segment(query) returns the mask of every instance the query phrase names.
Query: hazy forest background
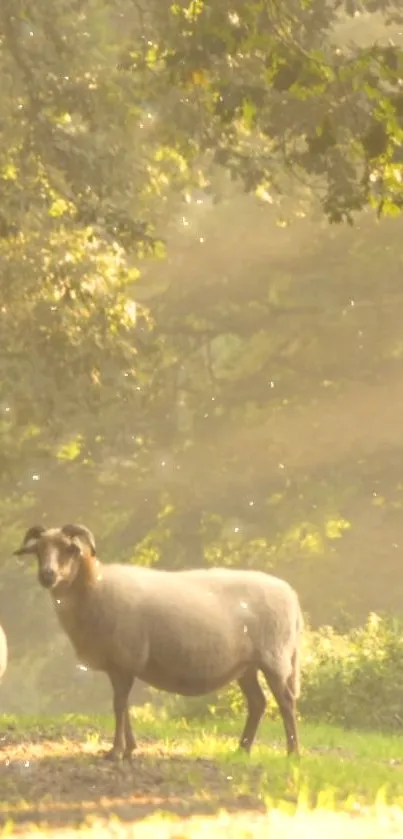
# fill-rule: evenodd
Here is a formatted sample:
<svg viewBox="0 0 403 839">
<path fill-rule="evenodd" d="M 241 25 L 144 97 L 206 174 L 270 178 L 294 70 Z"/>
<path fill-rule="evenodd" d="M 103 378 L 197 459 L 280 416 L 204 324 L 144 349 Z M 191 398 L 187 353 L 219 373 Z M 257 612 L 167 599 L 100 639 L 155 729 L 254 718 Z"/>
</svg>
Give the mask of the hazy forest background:
<svg viewBox="0 0 403 839">
<path fill-rule="evenodd" d="M 0 11 L 0 618 L 10 642 L 10 668 L 1 690 L 2 710 L 37 712 L 52 706 L 82 711 L 85 698 L 94 707 L 94 681 L 100 704 L 111 701 L 104 678 L 80 672 L 29 560 L 19 564 L 11 555 L 28 525 L 82 522 L 94 531 L 101 559 L 150 564 L 163 568 L 220 564 L 268 569 L 296 584 L 311 625 L 331 624 L 340 630 L 363 623 L 370 611 L 401 614 L 403 559 L 403 249 L 402 245 L 403 19 L 399 2 L 340 3 L 321 0 L 256 3 L 222 0 L 218 3 L 115 0 L 37 0 L 33 7 L 22 0 L 2 0 Z"/>
</svg>

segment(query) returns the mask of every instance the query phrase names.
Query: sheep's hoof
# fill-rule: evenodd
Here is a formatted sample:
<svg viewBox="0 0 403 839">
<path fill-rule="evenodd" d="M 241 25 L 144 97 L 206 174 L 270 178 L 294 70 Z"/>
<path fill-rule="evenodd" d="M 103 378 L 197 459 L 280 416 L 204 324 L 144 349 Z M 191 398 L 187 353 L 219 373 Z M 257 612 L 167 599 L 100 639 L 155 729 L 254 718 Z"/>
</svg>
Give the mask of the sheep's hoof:
<svg viewBox="0 0 403 839">
<path fill-rule="evenodd" d="M 121 751 L 114 748 L 111 748 L 113 749 L 107 751 L 102 754 L 102 757 L 106 760 L 117 763 L 122 761 L 123 755 Z"/>
<path fill-rule="evenodd" d="M 245 755 L 249 756 L 251 751 L 252 745 L 246 741 L 241 741 L 238 745 L 236 749 L 236 753 Z"/>
</svg>

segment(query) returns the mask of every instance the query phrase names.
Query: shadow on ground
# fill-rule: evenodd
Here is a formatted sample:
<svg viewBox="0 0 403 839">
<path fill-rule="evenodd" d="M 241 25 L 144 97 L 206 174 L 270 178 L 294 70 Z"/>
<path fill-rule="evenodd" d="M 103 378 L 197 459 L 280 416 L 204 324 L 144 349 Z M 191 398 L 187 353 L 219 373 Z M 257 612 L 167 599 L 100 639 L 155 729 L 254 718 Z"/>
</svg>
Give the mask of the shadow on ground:
<svg viewBox="0 0 403 839">
<path fill-rule="evenodd" d="M 265 811 L 260 782 L 262 766 L 252 765 L 242 770 L 248 775 L 243 789 L 239 782 L 234 785 L 230 761 L 223 765 L 214 759 L 192 757 L 179 753 L 174 743 L 167 746 L 142 738 L 131 763 L 111 764 L 102 757 L 103 750 L 110 746 L 109 742 L 82 742 L 76 737 L 46 738 L 40 734 L 24 739 L 15 732 L 3 736 L 0 746 L 0 827 L 11 820 L 17 830 L 33 823 L 55 827 L 76 826 L 88 820 L 110 818 L 113 814 L 123 821 L 132 822 L 161 811 L 181 816 L 212 814 L 222 809 L 229 811 Z"/>
</svg>

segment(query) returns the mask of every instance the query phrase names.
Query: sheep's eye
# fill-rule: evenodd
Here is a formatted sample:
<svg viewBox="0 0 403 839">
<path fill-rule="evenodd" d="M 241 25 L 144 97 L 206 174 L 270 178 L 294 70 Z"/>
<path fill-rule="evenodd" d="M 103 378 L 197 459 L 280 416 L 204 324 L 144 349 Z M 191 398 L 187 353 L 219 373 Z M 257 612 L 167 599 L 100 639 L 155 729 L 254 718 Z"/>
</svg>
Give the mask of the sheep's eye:
<svg viewBox="0 0 403 839">
<path fill-rule="evenodd" d="M 80 546 L 75 543 L 72 543 L 70 551 L 70 555 L 75 556 L 77 557 L 81 555 L 81 550 Z"/>
</svg>

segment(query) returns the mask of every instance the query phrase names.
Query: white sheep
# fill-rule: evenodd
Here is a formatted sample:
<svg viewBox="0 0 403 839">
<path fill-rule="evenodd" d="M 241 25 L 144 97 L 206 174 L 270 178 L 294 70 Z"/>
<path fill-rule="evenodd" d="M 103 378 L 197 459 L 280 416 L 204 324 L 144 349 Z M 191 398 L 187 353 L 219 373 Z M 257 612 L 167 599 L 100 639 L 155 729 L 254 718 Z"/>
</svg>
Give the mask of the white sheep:
<svg viewBox="0 0 403 839">
<path fill-rule="evenodd" d="M 0 626 L 0 680 L 6 672 L 8 661 L 8 648 L 6 635 L 1 625 Z"/>
<path fill-rule="evenodd" d="M 57 529 L 29 528 L 16 555 L 33 554 L 37 557 L 39 583 L 49 590 L 60 622 L 69 637 L 80 661 L 89 668 L 106 672 L 112 684 L 115 721 L 114 747 L 106 755 L 111 759 L 129 758 L 136 745 L 129 718 L 128 699 L 134 680 L 138 678 L 158 689 L 186 696 L 198 696 L 211 693 L 236 680 L 246 700 L 248 712 L 239 747 L 250 751 L 267 702 L 257 677 L 261 670 L 278 705 L 284 724 L 288 754 L 299 752 L 296 718 L 296 703 L 300 690 L 300 645 L 303 623 L 298 596 L 288 583 L 266 573 L 219 568 L 181 571 L 166 571 L 121 564 L 101 564 L 97 558 L 94 537 L 88 529 L 79 525 L 68 525 Z"/>
</svg>

